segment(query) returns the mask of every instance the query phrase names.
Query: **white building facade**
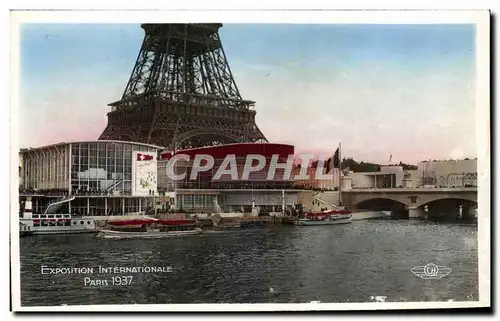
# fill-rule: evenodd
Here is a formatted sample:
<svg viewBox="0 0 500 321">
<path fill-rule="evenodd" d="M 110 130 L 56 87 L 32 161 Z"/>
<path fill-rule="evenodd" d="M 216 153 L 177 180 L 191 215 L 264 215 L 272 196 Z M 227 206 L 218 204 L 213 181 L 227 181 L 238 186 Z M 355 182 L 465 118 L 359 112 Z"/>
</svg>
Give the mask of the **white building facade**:
<svg viewBox="0 0 500 321">
<path fill-rule="evenodd" d="M 477 186 L 477 159 L 465 159 L 463 160 L 431 161 L 423 161 L 418 163 L 418 171 L 415 173 L 411 173 L 415 175 L 412 179 L 417 182 L 417 186 L 455 187 L 473 187 Z"/>
<path fill-rule="evenodd" d="M 352 180 L 351 185 L 353 189 L 380 188 L 390 188 L 403 187 L 403 181 L 405 174 L 405 172 L 401 166 L 381 166 L 379 172 L 359 172 L 350 174 Z"/>
<path fill-rule="evenodd" d="M 353 189 L 382 188 L 408 188 L 431 187 L 453 188 L 454 187 L 477 187 L 477 159 L 465 159 L 463 160 L 433 161 L 426 161 L 418 162 L 418 170 L 403 170 L 402 166 L 381 166 L 380 172 L 364 172 L 350 173 Z"/>
</svg>

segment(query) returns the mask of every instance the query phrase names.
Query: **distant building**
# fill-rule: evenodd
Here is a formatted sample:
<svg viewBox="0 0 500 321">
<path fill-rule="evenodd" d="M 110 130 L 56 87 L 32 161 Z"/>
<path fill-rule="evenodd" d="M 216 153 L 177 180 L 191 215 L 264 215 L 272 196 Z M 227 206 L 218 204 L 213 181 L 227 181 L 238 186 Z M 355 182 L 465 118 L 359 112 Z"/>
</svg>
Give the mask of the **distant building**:
<svg viewBox="0 0 500 321">
<path fill-rule="evenodd" d="M 402 166 L 381 166 L 379 172 L 350 172 L 351 180 L 351 185 L 353 189 L 372 188 L 390 188 L 403 187 L 403 180 L 405 173 Z"/>
<path fill-rule="evenodd" d="M 465 159 L 463 160 L 429 161 L 422 161 L 418 163 L 418 170 L 412 173 L 412 179 L 416 181 L 416 186 L 466 187 L 470 187 L 477 186 L 477 159 Z"/>
<path fill-rule="evenodd" d="M 403 170 L 402 166 L 381 166 L 379 172 L 364 172 L 350 173 L 352 189 L 375 188 L 390 188 L 411 187 L 415 188 L 424 187 L 473 187 L 477 186 L 477 159 L 467 159 L 465 160 L 435 161 L 426 161 L 418 162 L 418 170 Z"/>
<path fill-rule="evenodd" d="M 23 161 L 23 157 L 22 153 L 19 153 L 19 161 L 18 170 L 19 186 L 23 186 L 23 165 L 22 167 Z"/>
</svg>

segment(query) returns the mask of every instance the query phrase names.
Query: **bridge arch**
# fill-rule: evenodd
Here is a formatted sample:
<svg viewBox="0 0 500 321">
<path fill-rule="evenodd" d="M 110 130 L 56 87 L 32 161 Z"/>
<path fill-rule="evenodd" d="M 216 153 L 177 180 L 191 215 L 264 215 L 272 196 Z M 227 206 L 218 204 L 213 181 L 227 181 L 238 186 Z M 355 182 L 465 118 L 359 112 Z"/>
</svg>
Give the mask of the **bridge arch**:
<svg viewBox="0 0 500 321">
<path fill-rule="evenodd" d="M 429 219 L 445 220 L 466 219 L 471 219 L 477 216 L 477 201 L 471 198 L 454 196 L 456 197 L 446 197 L 438 198 L 422 204 L 417 208 L 417 213 L 427 213 Z"/>
<path fill-rule="evenodd" d="M 415 207 L 421 207 L 437 201 L 448 200 L 458 200 L 465 201 L 477 204 L 477 195 L 471 196 L 473 195 L 469 195 L 466 194 L 462 195 L 445 196 L 441 195 L 431 195 L 423 197 L 419 197 L 418 200 L 417 204 L 415 204 Z"/>
<path fill-rule="evenodd" d="M 379 197 L 373 197 L 365 198 L 354 203 L 353 206 L 356 208 L 361 209 L 367 206 L 372 206 L 372 208 L 368 208 L 370 209 L 374 209 L 373 206 L 378 207 L 383 206 L 389 204 L 395 205 L 399 205 L 399 207 L 405 207 L 408 205 L 404 202 L 400 200 L 402 199 L 395 197 L 385 196 L 381 196 Z"/>
</svg>

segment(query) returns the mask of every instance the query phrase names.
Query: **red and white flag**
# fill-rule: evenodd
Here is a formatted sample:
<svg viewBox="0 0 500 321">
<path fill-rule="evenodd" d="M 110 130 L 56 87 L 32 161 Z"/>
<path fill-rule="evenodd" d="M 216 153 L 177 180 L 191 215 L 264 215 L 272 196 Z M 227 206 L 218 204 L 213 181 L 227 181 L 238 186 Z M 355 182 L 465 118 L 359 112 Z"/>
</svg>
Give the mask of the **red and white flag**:
<svg viewBox="0 0 500 321">
<path fill-rule="evenodd" d="M 152 155 L 150 155 L 139 153 L 137 155 L 137 161 L 140 161 L 151 160 L 155 157 Z"/>
</svg>

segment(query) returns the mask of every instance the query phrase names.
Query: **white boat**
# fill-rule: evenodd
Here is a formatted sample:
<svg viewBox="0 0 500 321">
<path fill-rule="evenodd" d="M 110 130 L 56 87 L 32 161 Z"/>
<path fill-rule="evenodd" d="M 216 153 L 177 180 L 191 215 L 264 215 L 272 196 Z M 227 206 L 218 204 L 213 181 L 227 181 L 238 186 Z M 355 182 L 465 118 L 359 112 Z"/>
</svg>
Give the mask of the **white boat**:
<svg viewBox="0 0 500 321">
<path fill-rule="evenodd" d="M 300 226 L 310 226 L 327 225 L 331 225 L 342 224 L 351 223 L 352 221 L 351 217 L 350 216 L 347 218 L 331 219 L 326 219 L 322 220 L 318 219 L 311 219 L 307 218 L 303 219 L 300 219 L 295 222 L 295 225 Z"/>
<path fill-rule="evenodd" d="M 140 238 L 151 239 L 173 237 L 177 236 L 194 235 L 201 234 L 203 229 L 197 228 L 191 230 L 177 231 L 162 231 L 158 229 L 154 230 L 150 230 L 142 232 L 134 232 L 111 230 L 103 229 L 99 231 L 98 236 L 102 238 L 123 239 Z"/>
<path fill-rule="evenodd" d="M 350 215 L 352 215 L 352 220 L 355 221 L 362 220 L 375 219 L 379 219 L 388 218 L 391 216 L 388 216 L 382 211 L 360 211 L 358 212 L 354 212 Z M 389 214 L 390 215 L 390 211 Z"/>
<path fill-rule="evenodd" d="M 97 231 L 95 221 L 92 219 L 79 216 L 74 216 L 70 214 L 64 214 L 56 213 L 61 206 L 72 201 L 76 197 L 72 196 L 55 202 L 49 205 L 43 214 L 38 214 L 32 213 L 32 202 L 30 197 L 28 197 L 25 203 L 25 208 L 22 215 L 19 219 L 20 235 L 45 234 L 63 234 L 86 233 L 92 233 Z"/>
<path fill-rule="evenodd" d="M 151 218 L 137 218 L 139 219 L 125 220 L 118 220 L 108 221 L 106 226 L 99 230 L 98 237 L 105 238 L 120 239 L 141 238 L 145 238 L 149 239 L 154 238 L 162 238 L 180 236 L 202 234 L 202 229 L 198 227 L 198 223 L 193 220 L 163 220 Z"/>
<path fill-rule="evenodd" d="M 325 211 L 327 212 L 313 213 L 307 213 L 305 217 L 295 221 L 295 225 L 300 226 L 308 226 L 329 225 L 344 224 L 352 222 L 352 215 L 347 211 Z"/>
</svg>

